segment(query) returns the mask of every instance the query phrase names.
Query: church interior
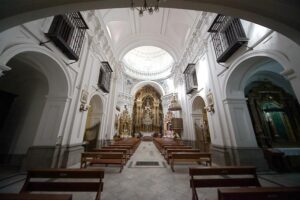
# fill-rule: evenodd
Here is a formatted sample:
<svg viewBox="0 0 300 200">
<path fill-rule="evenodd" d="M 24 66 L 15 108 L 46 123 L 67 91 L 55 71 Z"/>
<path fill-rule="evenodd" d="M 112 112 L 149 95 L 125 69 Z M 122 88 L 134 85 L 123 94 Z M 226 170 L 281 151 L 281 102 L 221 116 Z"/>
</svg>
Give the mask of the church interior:
<svg viewBox="0 0 300 200">
<path fill-rule="evenodd" d="M 300 13 L 300 3 L 296 1 L 266 0 L 241 1 L 169 0 L 108 0 L 82 1 L 74 0 L 58 1 L 2 0 L 0 11 L 0 199 L 6 200 L 73 199 L 119 200 L 136 199 L 154 200 L 211 199 L 229 200 L 240 199 L 300 199 Z"/>
</svg>

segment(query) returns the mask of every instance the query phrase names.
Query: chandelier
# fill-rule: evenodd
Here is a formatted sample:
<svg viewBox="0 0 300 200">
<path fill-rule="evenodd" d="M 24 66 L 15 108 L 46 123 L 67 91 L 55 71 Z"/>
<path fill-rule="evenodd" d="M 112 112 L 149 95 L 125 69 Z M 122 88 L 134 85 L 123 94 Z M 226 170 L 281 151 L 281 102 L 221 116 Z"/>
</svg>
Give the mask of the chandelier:
<svg viewBox="0 0 300 200">
<path fill-rule="evenodd" d="M 147 11 L 148 11 L 149 14 L 152 15 L 154 11 L 157 12 L 159 11 L 159 6 L 158 6 L 160 2 L 160 0 L 143 0 L 143 2 L 142 6 L 136 6 L 135 1 L 137 0 L 131 0 L 131 8 L 133 9 L 137 9 L 139 13 L 139 16 L 143 16 L 144 12 Z"/>
</svg>

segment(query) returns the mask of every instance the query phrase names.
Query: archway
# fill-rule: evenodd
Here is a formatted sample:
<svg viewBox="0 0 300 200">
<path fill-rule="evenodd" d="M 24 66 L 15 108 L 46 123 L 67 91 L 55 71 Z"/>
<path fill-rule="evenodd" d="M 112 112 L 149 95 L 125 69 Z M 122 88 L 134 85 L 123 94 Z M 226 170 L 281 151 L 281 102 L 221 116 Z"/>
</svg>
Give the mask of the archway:
<svg viewBox="0 0 300 200">
<path fill-rule="evenodd" d="M 133 131 L 134 133 L 141 132 L 145 132 L 149 133 L 153 132 L 162 132 L 162 126 L 163 114 L 161 100 L 161 96 L 159 92 L 153 87 L 149 85 L 147 85 L 142 88 L 136 92 L 135 97 L 133 111 Z"/>
<path fill-rule="evenodd" d="M 210 137 L 209 128 L 208 124 L 207 113 L 205 109 L 205 103 L 202 97 L 198 96 L 194 99 L 192 106 L 192 116 L 194 127 L 195 136 L 196 142 L 196 148 L 200 148 L 202 152 L 203 151 L 209 151 L 210 141 Z"/>
<path fill-rule="evenodd" d="M 87 117 L 85 131 L 83 141 L 86 146 L 85 151 L 92 151 L 97 145 L 98 136 L 100 131 L 101 125 L 101 120 L 103 112 L 103 107 L 101 99 L 98 95 L 95 95 L 91 98 L 89 106 L 90 105 L 88 112 L 88 116 Z"/>
<path fill-rule="evenodd" d="M 250 1 L 244 1 L 234 0 L 229 2 L 220 0 L 209 1 L 203 0 L 193 1 L 195 0 L 177 0 L 173 1 L 166 1 L 161 6 L 165 7 L 186 9 L 201 10 L 239 17 L 262 25 L 277 31 L 285 35 L 300 44 L 299 31 L 300 33 L 300 22 L 297 20 L 300 10 L 299 2 L 294 1 L 268 0 L 268 2 L 256 0 Z M 70 0 L 62 1 L 62 2 L 47 0 L 49 1 L 22 1 L 10 0 L 2 3 L 0 15 L 0 23 L 1 31 L 26 22 L 40 18 L 67 12 L 82 10 L 88 10 L 112 8 L 130 7 L 130 1 L 108 0 L 88 1 Z M 282 15 L 282 9 L 290 11 Z"/>
<path fill-rule="evenodd" d="M 283 109 L 283 105 L 287 105 L 286 101 L 295 101 L 296 98 L 290 83 L 281 73 L 288 67 L 288 63 L 284 68 L 276 59 L 265 56 L 255 56 L 242 60 L 238 65 L 234 65 L 225 85 L 226 99 L 229 103 L 226 104 L 229 114 L 229 119 L 233 125 L 234 138 L 230 139 L 238 146 L 242 146 L 247 145 L 255 147 L 258 143 L 259 146 L 270 146 L 270 142 L 266 141 L 265 136 L 269 139 L 271 135 L 267 133 L 261 134 L 264 131 L 270 131 L 272 127 L 262 129 L 262 127 L 266 127 L 270 125 L 267 124 L 267 119 L 263 117 L 264 113 L 259 111 L 273 111 Z M 292 108 L 285 107 L 287 110 L 294 109 L 300 105 L 298 103 L 295 103 Z M 295 125 L 293 129 L 299 130 L 299 125 Z M 274 98 L 278 101 L 270 101 L 270 98 Z M 235 110 L 239 110 L 239 115 L 235 114 Z M 250 122 L 253 122 L 253 127 L 249 127 Z M 285 62 L 285 60 L 280 60 L 280 62 Z M 250 98 L 246 101 L 245 97 Z M 251 111 L 249 114 L 248 106 Z M 299 122 L 291 122 L 296 124 Z M 284 119 L 288 119 L 285 116 Z M 284 116 L 280 114 L 281 117 Z"/>
<path fill-rule="evenodd" d="M 19 166 L 26 168 L 36 164 L 40 166 L 51 166 L 53 156 L 57 139 L 61 134 L 61 124 L 66 105 L 66 99 L 68 95 L 68 82 L 64 73 L 58 73 L 61 68 L 58 63 L 49 56 L 41 52 L 27 51 L 20 47 L 17 51 L 13 51 L 14 47 L 10 48 L 4 54 L 8 60 L 6 64 L 12 68 L 6 75 L 0 78 L 0 86 L 1 94 L 6 96 L 0 100 L 5 102 L 5 110 L 4 115 L 1 111 L 1 143 L 5 144 L 1 146 L 1 158 L 3 158 L 2 163 Z M 41 156 L 32 155 L 31 151 L 39 152 Z M 39 161 L 34 163 L 32 159 Z M 52 118 L 57 120 L 48 120 Z M 41 146 L 48 146 L 46 148 Z M 62 86 L 59 84 L 65 84 Z"/>
</svg>

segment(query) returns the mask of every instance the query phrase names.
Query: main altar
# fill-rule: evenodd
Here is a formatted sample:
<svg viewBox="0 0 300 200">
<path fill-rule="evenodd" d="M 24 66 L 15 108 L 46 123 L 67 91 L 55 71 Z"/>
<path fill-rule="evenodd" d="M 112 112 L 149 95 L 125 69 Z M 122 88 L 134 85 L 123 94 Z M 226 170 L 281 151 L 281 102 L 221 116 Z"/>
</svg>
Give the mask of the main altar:
<svg viewBox="0 0 300 200">
<path fill-rule="evenodd" d="M 142 88 L 137 92 L 135 96 L 135 100 L 133 110 L 133 126 L 134 132 L 160 132 L 162 129 L 163 111 L 162 113 L 161 97 L 159 93 L 152 86 L 148 85 Z"/>
</svg>

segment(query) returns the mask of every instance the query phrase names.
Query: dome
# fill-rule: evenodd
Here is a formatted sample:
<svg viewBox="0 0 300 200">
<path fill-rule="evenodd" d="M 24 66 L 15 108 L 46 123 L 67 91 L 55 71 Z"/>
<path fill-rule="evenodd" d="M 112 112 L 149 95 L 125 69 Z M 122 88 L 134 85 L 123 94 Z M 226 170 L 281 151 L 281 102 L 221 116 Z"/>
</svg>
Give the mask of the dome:
<svg viewBox="0 0 300 200">
<path fill-rule="evenodd" d="M 124 68 L 126 73 L 135 78 L 140 79 L 152 80 L 157 79 L 163 78 L 170 75 L 172 67 L 174 63 L 173 57 L 165 50 L 158 47 L 152 46 L 142 46 L 135 48 L 126 53 L 123 59 Z"/>
</svg>

